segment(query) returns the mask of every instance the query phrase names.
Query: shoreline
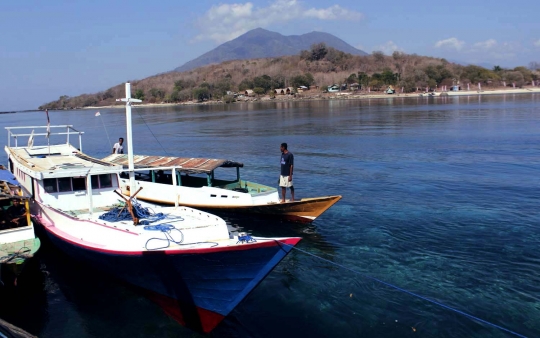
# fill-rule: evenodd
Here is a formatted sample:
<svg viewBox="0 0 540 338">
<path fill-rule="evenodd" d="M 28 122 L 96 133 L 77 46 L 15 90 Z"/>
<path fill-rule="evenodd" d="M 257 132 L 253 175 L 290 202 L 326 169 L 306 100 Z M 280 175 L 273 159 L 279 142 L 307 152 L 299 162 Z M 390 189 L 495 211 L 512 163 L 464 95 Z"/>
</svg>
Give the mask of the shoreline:
<svg viewBox="0 0 540 338">
<path fill-rule="evenodd" d="M 216 101 L 212 100 L 211 101 L 199 102 L 190 101 L 178 103 L 150 103 L 133 105 L 133 108 L 137 107 L 152 108 L 157 107 L 180 106 L 203 105 L 217 105 L 256 102 L 286 102 L 303 101 L 326 100 L 349 100 L 403 98 L 422 97 L 444 97 L 467 96 L 495 95 L 516 94 L 540 94 L 540 87 L 531 87 L 529 88 L 503 89 L 461 91 L 455 92 L 431 92 L 435 95 L 429 95 L 425 92 L 421 93 L 410 93 L 402 94 L 398 93 L 394 94 L 369 94 L 367 93 L 357 94 L 350 92 L 326 93 L 320 93 L 308 96 L 304 93 L 300 94 L 296 97 L 287 95 L 276 96 L 274 99 L 267 96 L 260 98 L 247 98 L 238 100 L 232 103 L 226 103 L 220 100 Z M 91 106 L 79 108 L 74 110 L 83 109 L 126 108 L 122 103 L 117 105 L 101 106 Z M 444 93 L 448 95 L 440 95 Z"/>
</svg>

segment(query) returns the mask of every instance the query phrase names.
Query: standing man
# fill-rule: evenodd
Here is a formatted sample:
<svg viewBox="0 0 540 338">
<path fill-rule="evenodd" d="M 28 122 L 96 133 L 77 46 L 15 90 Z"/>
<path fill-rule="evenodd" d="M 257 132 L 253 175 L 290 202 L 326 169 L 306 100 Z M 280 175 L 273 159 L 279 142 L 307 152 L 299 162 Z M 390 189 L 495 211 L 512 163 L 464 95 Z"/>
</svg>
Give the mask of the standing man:
<svg viewBox="0 0 540 338">
<path fill-rule="evenodd" d="M 292 177 L 293 171 L 294 157 L 292 153 L 288 151 L 287 147 L 287 143 L 282 143 L 280 147 L 281 153 L 281 170 L 279 184 L 281 188 L 282 193 L 282 197 L 281 202 L 285 203 L 286 189 L 290 187 L 291 195 L 291 201 L 294 201 L 294 190 Z"/>
<path fill-rule="evenodd" d="M 112 152 L 112 154 L 123 154 L 123 143 L 124 139 L 123 138 L 119 138 L 119 142 L 114 144 Z"/>
</svg>

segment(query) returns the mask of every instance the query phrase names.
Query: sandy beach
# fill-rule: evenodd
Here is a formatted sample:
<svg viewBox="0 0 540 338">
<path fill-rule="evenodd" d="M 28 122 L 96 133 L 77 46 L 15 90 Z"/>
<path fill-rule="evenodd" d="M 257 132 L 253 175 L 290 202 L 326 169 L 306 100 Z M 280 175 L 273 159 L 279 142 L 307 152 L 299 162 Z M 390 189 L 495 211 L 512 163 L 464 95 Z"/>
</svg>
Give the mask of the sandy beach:
<svg viewBox="0 0 540 338">
<path fill-rule="evenodd" d="M 310 91 L 294 95 L 278 95 L 272 98 L 268 95 L 261 97 L 246 97 L 237 99 L 235 103 L 250 102 L 292 101 L 313 100 L 354 99 L 386 99 L 410 97 L 438 97 L 461 96 L 496 95 L 513 94 L 540 94 L 540 87 L 525 87 L 527 88 L 497 89 L 462 91 L 457 91 L 422 93 L 417 92 L 404 94 L 402 93 L 388 94 L 384 93 L 352 92 L 325 93 L 315 92 L 311 93 Z M 134 104 L 133 107 L 160 107 L 190 105 L 203 105 L 226 104 L 220 100 L 209 100 L 202 102 L 191 101 L 176 103 L 152 103 Z M 120 104 L 105 106 L 94 106 L 84 107 L 83 109 L 121 108 L 126 105 Z"/>
</svg>

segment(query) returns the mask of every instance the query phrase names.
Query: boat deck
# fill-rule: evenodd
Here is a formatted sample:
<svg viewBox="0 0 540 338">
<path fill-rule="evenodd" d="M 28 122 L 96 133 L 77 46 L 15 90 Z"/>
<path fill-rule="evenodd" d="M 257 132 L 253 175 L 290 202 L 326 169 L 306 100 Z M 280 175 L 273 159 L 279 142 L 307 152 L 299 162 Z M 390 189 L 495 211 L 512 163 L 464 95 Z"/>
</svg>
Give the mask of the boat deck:
<svg viewBox="0 0 540 338">
<path fill-rule="evenodd" d="M 122 166 L 113 164 L 92 158 L 82 153 L 77 149 L 71 145 L 67 144 L 43 146 L 36 146 L 31 148 L 25 147 L 13 147 L 9 148 L 12 154 L 19 159 L 19 163 L 35 173 L 42 173 L 43 178 L 54 177 L 77 176 L 85 176 L 91 173 L 93 174 L 103 172 L 111 173 L 112 172 L 120 172 L 123 170 Z"/>
</svg>

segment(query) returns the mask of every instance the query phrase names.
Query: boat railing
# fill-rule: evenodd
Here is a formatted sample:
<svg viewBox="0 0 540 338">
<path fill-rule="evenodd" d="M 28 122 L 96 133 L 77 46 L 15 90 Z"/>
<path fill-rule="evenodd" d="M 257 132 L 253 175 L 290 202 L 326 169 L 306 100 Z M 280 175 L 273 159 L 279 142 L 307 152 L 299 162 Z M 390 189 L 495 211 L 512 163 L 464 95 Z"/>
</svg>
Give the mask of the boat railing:
<svg viewBox="0 0 540 338">
<path fill-rule="evenodd" d="M 8 147 L 11 147 L 11 138 L 13 138 L 15 142 L 15 147 L 18 147 L 18 137 L 29 136 L 27 137 L 44 136 L 48 138 L 52 135 L 66 135 L 66 144 L 69 144 L 70 135 L 79 135 L 79 150 L 83 151 L 82 150 L 82 135 L 84 132 L 74 129 L 72 125 L 58 125 L 56 126 L 33 126 L 11 127 L 5 127 L 8 133 Z M 33 131 L 36 129 L 45 129 L 45 132 L 41 132 L 35 133 Z M 65 129 L 66 131 L 53 132 L 52 129 Z M 28 130 L 33 130 L 29 134 Z"/>
</svg>

